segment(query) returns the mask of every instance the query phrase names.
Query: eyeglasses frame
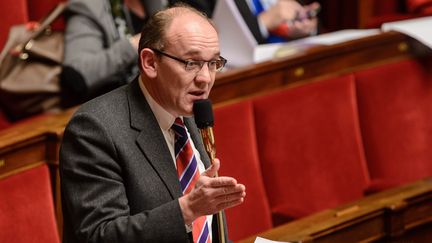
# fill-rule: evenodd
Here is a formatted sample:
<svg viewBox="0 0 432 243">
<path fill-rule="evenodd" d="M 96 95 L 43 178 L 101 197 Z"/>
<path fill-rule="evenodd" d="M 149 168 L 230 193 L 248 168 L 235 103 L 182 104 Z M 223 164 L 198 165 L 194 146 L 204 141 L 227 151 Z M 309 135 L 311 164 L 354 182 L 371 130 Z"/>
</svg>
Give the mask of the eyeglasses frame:
<svg viewBox="0 0 432 243">
<path fill-rule="evenodd" d="M 211 60 L 207 61 L 201 60 L 184 60 L 182 59 L 166 53 L 160 50 L 152 48 L 150 48 L 150 49 L 158 54 L 162 55 L 177 61 L 184 64 L 185 66 L 185 70 L 187 70 L 187 68 L 186 68 L 190 62 L 198 62 L 202 63 L 200 70 L 201 70 L 204 65 L 204 63 L 207 63 L 207 65 L 210 71 L 212 71 L 209 67 L 209 63 L 217 60 Z M 221 56 L 218 57 L 220 58 L 219 60 L 223 61 L 223 64 L 221 68 L 215 70 L 215 72 L 220 72 L 225 66 L 227 62 L 227 60 Z"/>
</svg>

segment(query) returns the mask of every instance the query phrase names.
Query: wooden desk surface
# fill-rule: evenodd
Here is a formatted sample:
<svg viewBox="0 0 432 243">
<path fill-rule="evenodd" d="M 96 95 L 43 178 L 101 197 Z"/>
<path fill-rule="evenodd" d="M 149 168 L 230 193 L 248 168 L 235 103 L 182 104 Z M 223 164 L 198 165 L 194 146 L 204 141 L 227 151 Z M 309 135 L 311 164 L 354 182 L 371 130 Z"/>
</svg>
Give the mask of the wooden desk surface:
<svg viewBox="0 0 432 243">
<path fill-rule="evenodd" d="M 432 239 L 432 178 L 428 178 L 423 180 L 366 197 L 354 202 L 321 212 L 275 228 L 257 235 L 261 237 L 277 241 L 302 242 L 369 242 L 377 240 L 389 239 L 389 237 L 395 237 L 402 238 L 423 225 L 427 225 L 429 230 L 428 239 Z M 254 242 L 256 236 L 253 236 L 240 242 L 245 243 Z"/>
<path fill-rule="evenodd" d="M 17 124 L 10 128 L 0 131 L 0 174 L 6 176 L 17 172 L 39 163 L 47 163 L 55 166 L 58 162 L 58 150 L 62 134 L 65 127 L 75 109 L 75 108 L 56 114 L 49 114 Z"/>
</svg>

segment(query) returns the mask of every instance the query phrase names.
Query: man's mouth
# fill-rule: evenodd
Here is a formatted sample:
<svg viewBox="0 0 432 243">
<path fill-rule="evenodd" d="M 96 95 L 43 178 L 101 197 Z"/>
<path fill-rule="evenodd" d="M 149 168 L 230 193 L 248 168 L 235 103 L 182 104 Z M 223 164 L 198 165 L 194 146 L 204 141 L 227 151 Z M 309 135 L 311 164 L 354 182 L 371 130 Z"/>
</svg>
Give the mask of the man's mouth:
<svg viewBox="0 0 432 243">
<path fill-rule="evenodd" d="M 193 91 L 188 93 L 190 94 L 197 97 L 204 97 L 205 93 L 204 91 Z"/>
</svg>

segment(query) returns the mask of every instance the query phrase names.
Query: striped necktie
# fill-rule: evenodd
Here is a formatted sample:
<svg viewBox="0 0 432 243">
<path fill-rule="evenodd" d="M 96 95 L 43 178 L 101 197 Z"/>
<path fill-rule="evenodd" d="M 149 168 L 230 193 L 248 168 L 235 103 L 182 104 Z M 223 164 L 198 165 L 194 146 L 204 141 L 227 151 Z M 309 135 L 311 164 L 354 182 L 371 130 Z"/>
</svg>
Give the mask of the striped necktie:
<svg viewBox="0 0 432 243">
<path fill-rule="evenodd" d="M 198 164 L 191 145 L 185 126 L 180 118 L 176 118 L 172 128 L 175 133 L 175 154 L 177 170 L 178 175 L 181 187 L 183 194 L 187 194 L 191 191 L 199 177 L 200 173 L 198 168 Z M 193 237 L 194 242 L 201 243 L 207 242 L 211 242 L 209 234 L 209 229 L 208 224 L 206 220 L 206 216 L 201 216 L 194 221 L 192 229 Z"/>
</svg>

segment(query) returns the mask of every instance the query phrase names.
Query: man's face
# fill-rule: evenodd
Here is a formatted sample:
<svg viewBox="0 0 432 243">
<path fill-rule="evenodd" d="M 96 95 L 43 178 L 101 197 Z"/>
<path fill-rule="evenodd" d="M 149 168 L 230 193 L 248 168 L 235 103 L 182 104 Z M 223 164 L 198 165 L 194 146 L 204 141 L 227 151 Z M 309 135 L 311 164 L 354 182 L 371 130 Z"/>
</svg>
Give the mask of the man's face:
<svg viewBox="0 0 432 243">
<path fill-rule="evenodd" d="M 216 73 L 208 69 L 206 62 L 200 71 L 185 70 L 185 64 L 178 61 L 159 54 L 156 60 L 157 74 L 156 80 L 153 80 L 155 87 L 154 91 L 155 99 L 158 103 L 174 116 L 188 115 L 192 115 L 193 105 L 194 101 L 207 98 L 214 83 Z M 206 20 L 193 13 L 187 13 L 174 19 L 166 32 L 166 42 L 163 52 L 181 59 L 186 60 L 208 61 L 218 59 L 220 52 L 217 32 Z"/>
</svg>

